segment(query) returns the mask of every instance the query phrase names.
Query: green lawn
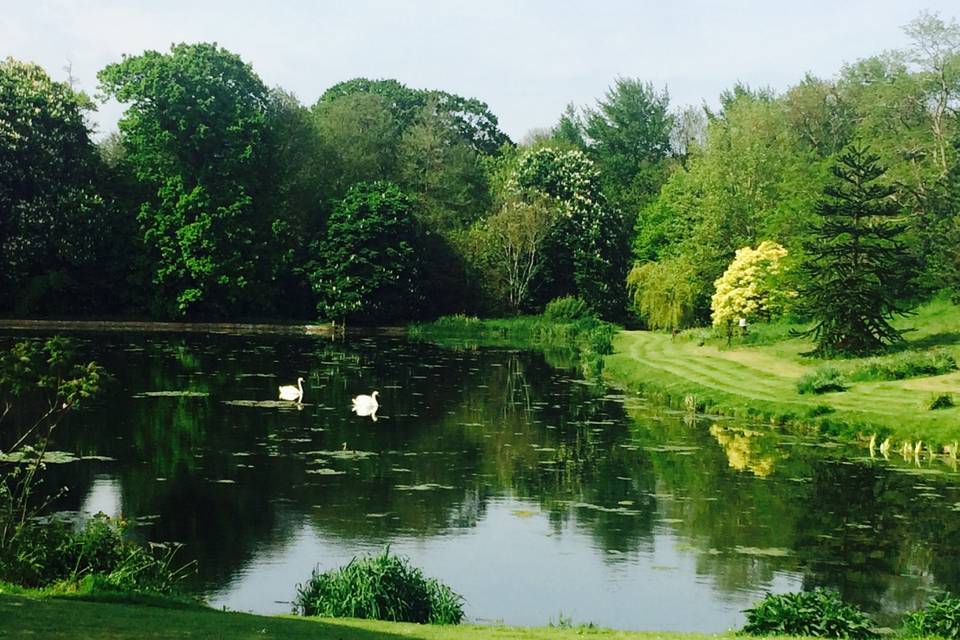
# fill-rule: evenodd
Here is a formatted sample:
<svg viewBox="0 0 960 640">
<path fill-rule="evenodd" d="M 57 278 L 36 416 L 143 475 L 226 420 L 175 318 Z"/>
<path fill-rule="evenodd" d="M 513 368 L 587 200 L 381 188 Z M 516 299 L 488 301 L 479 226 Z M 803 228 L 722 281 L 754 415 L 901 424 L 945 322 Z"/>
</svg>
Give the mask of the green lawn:
<svg viewBox="0 0 960 640">
<path fill-rule="evenodd" d="M 698 640 L 716 637 L 703 634 L 628 632 L 590 629 L 524 628 L 474 625 L 436 626 L 343 619 L 311 619 L 287 617 L 269 617 L 238 613 L 226 613 L 207 608 L 174 608 L 84 600 L 77 597 L 55 597 L 35 598 L 13 595 L 0 595 L 0 638 L 33 638 L 103 640 L 147 640 L 171 638 L 238 640 L 271 638 L 302 639 L 372 640 L 376 639 L 477 640 L 489 638 L 497 640 L 526 640 L 578 638 L 653 640 L 659 638 L 675 640 Z"/>
<path fill-rule="evenodd" d="M 611 382 L 630 389 L 647 391 L 681 407 L 688 395 L 709 411 L 760 419 L 776 423 L 809 424 L 843 435 L 867 437 L 874 432 L 892 437 L 895 451 L 906 441 L 932 443 L 939 453 L 943 445 L 951 446 L 960 436 L 960 407 L 931 411 L 925 406 L 934 394 L 952 393 L 960 404 L 960 372 L 901 380 L 853 382 L 847 391 L 815 395 L 799 395 L 795 383 L 803 374 L 827 363 L 801 356 L 813 346 L 807 340 L 787 337 L 785 332 L 770 331 L 776 338 L 765 344 L 725 347 L 723 339 L 709 339 L 703 330 L 696 330 L 674 337 L 667 334 L 641 331 L 621 331 L 614 340 L 614 354 L 606 358 L 605 374 Z M 908 330 L 906 349 L 921 350 L 937 347 L 952 353 L 960 362 L 960 309 L 946 301 L 935 301 L 920 308 L 917 314 L 897 322 Z M 841 369 L 856 368 L 858 360 L 830 361 Z"/>
</svg>

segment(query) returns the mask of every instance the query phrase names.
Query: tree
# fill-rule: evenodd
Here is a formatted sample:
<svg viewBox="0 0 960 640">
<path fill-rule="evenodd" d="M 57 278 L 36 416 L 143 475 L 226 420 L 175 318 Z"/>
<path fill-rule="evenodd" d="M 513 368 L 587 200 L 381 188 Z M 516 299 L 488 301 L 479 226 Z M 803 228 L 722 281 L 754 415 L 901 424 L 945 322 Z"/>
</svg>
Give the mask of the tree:
<svg viewBox="0 0 960 640">
<path fill-rule="evenodd" d="M 421 304 L 420 283 L 421 275 L 415 249 L 416 235 L 413 200 L 393 184 L 388 182 L 356 183 L 329 216 L 326 235 L 315 249 L 315 264 L 310 273 L 311 284 L 319 299 L 317 310 L 321 318 L 372 323 L 396 321 L 416 317 Z"/>
<path fill-rule="evenodd" d="M 695 318 L 696 301 L 700 293 L 695 266 L 684 256 L 677 256 L 657 262 L 636 263 L 627 276 L 627 286 L 630 293 L 634 311 L 647 327 L 653 329 L 677 329 L 692 325 Z"/>
<path fill-rule="evenodd" d="M 105 170 L 84 122 L 84 112 L 92 107 L 90 100 L 64 83 L 54 82 L 41 67 L 9 58 L 0 63 L 0 309 L 23 314 L 51 311 L 78 313 L 101 308 L 121 266 L 104 264 L 106 250 L 117 242 L 112 208 L 102 192 Z"/>
<path fill-rule="evenodd" d="M 108 66 L 99 73 L 102 91 L 129 105 L 119 124 L 127 156 L 143 188 L 138 217 L 143 235 L 156 267 L 152 278 L 158 287 L 157 305 L 170 315 L 252 312 L 261 310 L 270 298 L 265 291 L 269 284 L 271 215 L 260 208 L 268 203 L 267 193 L 273 174 L 266 148 L 268 90 L 248 65 L 237 56 L 213 44 L 173 45 L 168 55 L 151 50 Z"/>
<path fill-rule="evenodd" d="M 510 144 L 510 138 L 499 129 L 498 119 L 482 101 L 437 90 L 412 89 L 395 80 L 371 80 L 364 78 L 355 78 L 330 87 L 321 97 L 317 106 L 348 96 L 363 95 L 372 95 L 380 97 L 383 104 L 392 115 L 401 133 L 414 124 L 420 116 L 423 109 L 429 105 L 436 110 L 436 114 L 448 119 L 457 136 L 475 152 L 482 155 L 497 155 L 505 144 Z"/>
<path fill-rule="evenodd" d="M 584 126 L 583 119 L 576 109 L 574 103 L 569 103 L 565 108 L 556 126 L 551 129 L 550 136 L 557 143 L 570 145 L 571 147 L 584 151 L 588 148 L 584 136 Z"/>
<path fill-rule="evenodd" d="M 658 93 L 651 84 L 628 78 L 618 78 L 595 109 L 588 109 L 585 114 L 583 127 L 588 143 L 589 154 L 596 161 L 601 173 L 605 193 L 618 206 L 632 215 L 646 202 L 655 196 L 665 178 L 664 163 L 670 155 L 670 139 L 675 120 L 669 110 L 669 98 L 667 92 Z"/>
<path fill-rule="evenodd" d="M 796 294 L 783 287 L 784 263 L 788 251 L 778 243 L 768 240 L 760 243 L 756 249 L 746 247 L 739 249 L 726 271 L 715 283 L 715 292 L 711 299 L 712 321 L 714 326 L 726 325 L 729 329 L 734 321 L 740 319 L 751 320 L 755 318 L 767 320 L 784 310 L 789 299 Z"/>
<path fill-rule="evenodd" d="M 502 203 L 498 211 L 483 222 L 489 239 L 489 250 L 497 275 L 497 279 L 511 309 L 519 313 L 528 300 L 532 283 L 542 270 L 545 258 L 543 249 L 556 218 L 556 204 L 544 197 L 527 200 L 515 198 Z"/>
<path fill-rule="evenodd" d="M 577 150 L 561 151 L 550 146 L 529 151 L 518 159 L 514 181 L 520 193 L 540 193 L 556 201 L 561 207 L 561 213 L 548 239 L 548 262 L 550 269 L 543 291 L 549 299 L 570 294 L 577 294 L 606 317 L 615 317 L 622 314 L 625 301 L 624 281 L 628 251 L 627 229 L 621 212 L 609 204 L 601 191 L 599 172 L 587 156 Z"/>
<path fill-rule="evenodd" d="M 813 337 L 817 344 L 812 353 L 819 356 L 862 355 L 879 351 L 887 344 L 902 340 L 901 333 L 889 323 L 896 314 L 906 314 L 905 302 L 911 292 L 912 262 L 901 239 L 905 228 L 902 209 L 892 198 L 894 188 L 881 182 L 885 172 L 877 156 L 862 146 L 853 146 L 843 152 L 833 169 L 834 181 L 826 186 L 815 210 L 820 219 L 806 248 L 809 257 L 802 267 L 801 303 L 816 324 L 805 334 Z"/>
<path fill-rule="evenodd" d="M 331 100 L 322 100 L 314 106 L 313 111 L 321 142 L 330 154 L 331 196 L 341 198 L 354 183 L 379 180 L 397 181 L 397 154 L 401 131 L 400 125 L 382 96 L 372 93 L 350 93 Z"/>
<path fill-rule="evenodd" d="M 311 318 L 315 311 L 315 299 L 307 279 L 303 277 L 303 267 L 310 259 L 310 245 L 323 231 L 329 207 L 326 199 L 333 191 L 333 154 L 323 143 L 312 115 L 293 95 L 277 89 L 271 91 L 268 112 L 266 143 L 270 157 L 266 166 L 276 168 L 270 198 L 271 225 L 269 241 L 274 247 L 270 278 L 273 283 L 284 283 L 275 297 L 274 309 L 285 317 Z"/>
<path fill-rule="evenodd" d="M 451 230 L 466 228 L 489 208 L 489 191 L 485 171 L 477 153 L 457 135 L 449 116 L 440 112 L 430 103 L 421 112 L 418 118 L 403 134 L 398 151 L 398 173 L 404 189 L 417 195 L 420 204 L 419 211 L 429 230 L 443 233 Z"/>
<path fill-rule="evenodd" d="M 941 176 L 946 175 L 948 168 L 948 149 L 950 134 L 949 128 L 960 107 L 960 26 L 955 19 L 946 22 L 937 15 L 924 12 L 903 29 L 913 42 L 912 47 L 906 52 L 908 61 L 913 63 L 918 69 L 917 75 L 927 97 L 925 103 L 934 140 L 933 161 L 940 171 Z"/>
</svg>

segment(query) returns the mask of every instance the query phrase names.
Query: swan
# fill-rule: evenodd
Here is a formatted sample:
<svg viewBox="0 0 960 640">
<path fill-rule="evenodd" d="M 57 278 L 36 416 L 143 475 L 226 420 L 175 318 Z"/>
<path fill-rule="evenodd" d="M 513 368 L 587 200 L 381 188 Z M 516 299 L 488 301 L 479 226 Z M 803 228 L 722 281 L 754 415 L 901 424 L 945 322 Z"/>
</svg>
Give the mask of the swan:
<svg viewBox="0 0 960 640">
<path fill-rule="evenodd" d="M 379 406 L 377 398 L 378 391 L 373 391 L 371 395 L 359 395 L 353 398 L 351 410 L 360 416 L 371 416 L 376 422 L 376 412 Z"/>
<path fill-rule="evenodd" d="M 282 400 L 302 402 L 303 392 L 302 386 L 303 378 L 299 377 L 297 380 L 297 386 L 289 385 L 279 386 L 279 398 Z"/>
</svg>

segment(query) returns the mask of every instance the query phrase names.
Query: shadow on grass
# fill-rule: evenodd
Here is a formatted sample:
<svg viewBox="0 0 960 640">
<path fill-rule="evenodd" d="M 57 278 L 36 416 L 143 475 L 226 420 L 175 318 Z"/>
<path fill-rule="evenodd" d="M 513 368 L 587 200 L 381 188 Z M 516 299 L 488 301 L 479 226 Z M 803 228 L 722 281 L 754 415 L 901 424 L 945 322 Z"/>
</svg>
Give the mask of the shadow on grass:
<svg viewBox="0 0 960 640">
<path fill-rule="evenodd" d="M 896 346 L 895 351 L 899 351 L 915 349 L 926 349 L 941 346 L 952 346 L 960 344 L 960 332 L 956 331 L 949 331 L 947 332 L 932 334 L 916 340 L 909 340 L 909 338 L 902 344 Z"/>
<path fill-rule="evenodd" d="M 220 611 L 206 607 L 181 609 L 177 607 L 108 602 L 69 597 L 37 598 L 0 594 L 0 637 L 81 638 L 110 640 L 152 638 L 218 638 L 224 640 L 263 638 L 267 637 L 303 640 L 338 638 L 344 640 L 371 640 L 416 639 L 420 635 L 400 634 L 359 628 L 318 619 L 281 618 Z"/>
</svg>

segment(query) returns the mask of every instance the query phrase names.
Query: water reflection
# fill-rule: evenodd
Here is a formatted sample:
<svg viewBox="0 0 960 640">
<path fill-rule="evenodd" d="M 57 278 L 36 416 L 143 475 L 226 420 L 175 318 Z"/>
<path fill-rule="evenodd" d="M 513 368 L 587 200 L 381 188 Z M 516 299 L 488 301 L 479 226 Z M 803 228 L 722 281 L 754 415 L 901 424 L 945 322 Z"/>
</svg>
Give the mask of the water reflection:
<svg viewBox="0 0 960 640">
<path fill-rule="evenodd" d="M 578 379 L 574 369 L 553 368 L 542 355 L 505 350 L 444 350 L 388 337 L 332 343 L 321 339 L 110 335 L 82 340 L 120 380 L 98 407 L 76 416 L 57 433 L 59 450 L 113 458 L 51 466 L 49 482 L 72 489 L 59 505 L 65 510 L 118 512 L 139 522 L 141 536 L 185 543 L 182 560 L 198 559 L 199 571 L 190 586 L 221 606 L 280 613 L 313 566 L 331 567 L 388 543 L 467 596 L 469 617 L 541 625 L 559 614 L 612 627 L 717 631 L 742 624 L 741 610 L 766 592 L 827 584 L 875 612 L 888 615 L 915 607 L 931 590 L 960 588 L 960 492 L 947 457 L 902 463 L 801 438 L 778 435 L 729 422 L 672 414 Z M 377 421 L 351 413 L 351 397 L 379 389 Z M 303 376 L 305 404 L 276 401 L 277 385 Z"/>
</svg>

